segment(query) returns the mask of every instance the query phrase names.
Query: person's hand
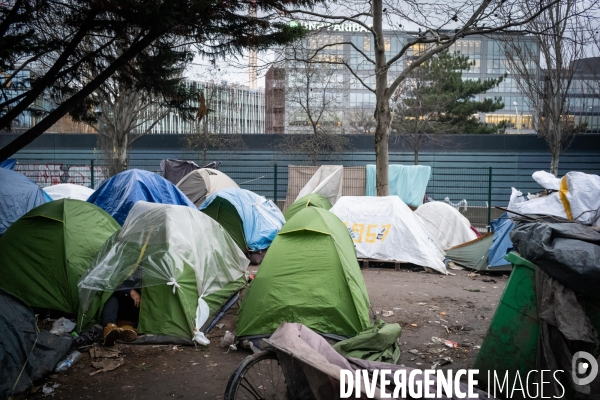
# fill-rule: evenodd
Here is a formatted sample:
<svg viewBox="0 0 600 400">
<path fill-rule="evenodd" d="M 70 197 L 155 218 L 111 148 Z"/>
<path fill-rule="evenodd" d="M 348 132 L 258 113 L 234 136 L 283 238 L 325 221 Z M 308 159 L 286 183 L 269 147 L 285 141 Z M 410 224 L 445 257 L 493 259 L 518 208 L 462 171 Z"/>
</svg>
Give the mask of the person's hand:
<svg viewBox="0 0 600 400">
<path fill-rule="evenodd" d="M 136 290 L 132 289 L 130 292 L 130 296 L 134 302 L 135 307 L 138 308 L 140 307 L 141 296 L 140 295 Z"/>
</svg>

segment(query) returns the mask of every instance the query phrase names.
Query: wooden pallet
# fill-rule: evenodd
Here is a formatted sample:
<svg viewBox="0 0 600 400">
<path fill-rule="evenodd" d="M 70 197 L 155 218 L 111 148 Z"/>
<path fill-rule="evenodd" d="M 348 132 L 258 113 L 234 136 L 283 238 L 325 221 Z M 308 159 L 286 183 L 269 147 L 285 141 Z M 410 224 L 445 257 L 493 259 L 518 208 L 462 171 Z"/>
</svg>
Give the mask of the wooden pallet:
<svg viewBox="0 0 600 400">
<path fill-rule="evenodd" d="M 366 269 L 370 268 L 370 263 L 383 263 L 387 264 L 391 267 L 393 266 L 395 270 L 401 270 L 404 263 L 399 261 L 393 260 L 380 260 L 363 258 L 358 259 L 361 270 L 362 269 Z"/>
</svg>

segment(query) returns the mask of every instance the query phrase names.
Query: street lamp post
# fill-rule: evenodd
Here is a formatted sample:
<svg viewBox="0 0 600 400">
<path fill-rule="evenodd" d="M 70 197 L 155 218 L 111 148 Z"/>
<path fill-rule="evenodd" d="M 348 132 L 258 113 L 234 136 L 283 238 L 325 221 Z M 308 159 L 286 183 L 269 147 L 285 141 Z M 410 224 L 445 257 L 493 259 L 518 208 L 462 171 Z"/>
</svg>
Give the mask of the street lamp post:
<svg viewBox="0 0 600 400">
<path fill-rule="evenodd" d="M 519 113 L 518 115 L 518 110 L 517 106 L 518 106 L 517 102 L 513 102 L 514 107 L 515 105 L 516 115 L 516 124 L 517 134 L 520 134 L 520 131 L 518 122 Z"/>
</svg>

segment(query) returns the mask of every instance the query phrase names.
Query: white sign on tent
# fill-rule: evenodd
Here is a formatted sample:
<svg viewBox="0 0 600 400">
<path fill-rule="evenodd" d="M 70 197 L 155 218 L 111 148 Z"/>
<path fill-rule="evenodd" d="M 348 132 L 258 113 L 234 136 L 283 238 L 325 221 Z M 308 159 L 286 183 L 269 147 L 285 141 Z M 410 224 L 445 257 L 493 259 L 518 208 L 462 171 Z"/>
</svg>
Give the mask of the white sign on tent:
<svg viewBox="0 0 600 400">
<path fill-rule="evenodd" d="M 430 268 L 445 274 L 448 273 L 443 262 L 445 254 L 440 245 L 409 207 L 396 196 L 378 197 L 356 196 L 345 196 L 340 198 L 330 211 L 340 218 L 349 230 L 357 250 L 357 257 L 378 260 L 391 260 L 410 263 Z"/>
</svg>

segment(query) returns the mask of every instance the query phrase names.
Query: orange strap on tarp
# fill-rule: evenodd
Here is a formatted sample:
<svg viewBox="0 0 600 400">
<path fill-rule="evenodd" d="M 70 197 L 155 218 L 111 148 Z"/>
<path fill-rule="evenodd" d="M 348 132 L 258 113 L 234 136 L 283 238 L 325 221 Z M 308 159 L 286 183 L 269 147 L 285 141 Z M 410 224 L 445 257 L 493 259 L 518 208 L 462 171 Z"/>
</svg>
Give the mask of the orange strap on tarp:
<svg viewBox="0 0 600 400">
<path fill-rule="evenodd" d="M 567 177 L 566 175 L 561 179 L 560 184 L 559 196 L 565 210 L 566 215 L 569 220 L 573 220 L 573 218 L 570 203 L 567 197 L 568 190 Z"/>
</svg>

